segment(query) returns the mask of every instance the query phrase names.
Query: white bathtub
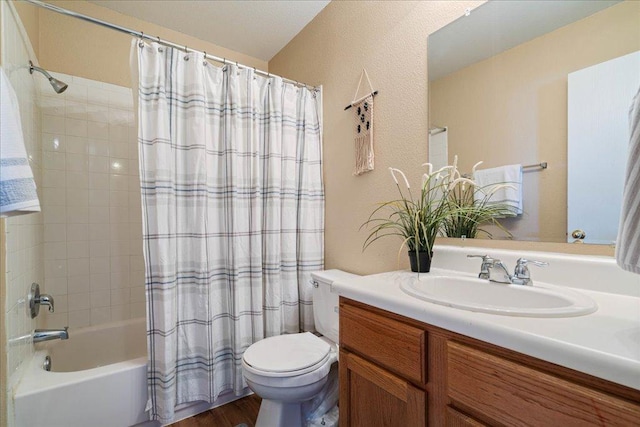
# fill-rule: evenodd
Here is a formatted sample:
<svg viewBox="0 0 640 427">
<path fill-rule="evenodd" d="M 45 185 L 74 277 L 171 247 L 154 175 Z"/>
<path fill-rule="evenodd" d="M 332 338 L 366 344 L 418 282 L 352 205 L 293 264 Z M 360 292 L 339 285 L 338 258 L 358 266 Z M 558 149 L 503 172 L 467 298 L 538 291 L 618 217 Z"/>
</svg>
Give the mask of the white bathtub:
<svg viewBox="0 0 640 427">
<path fill-rule="evenodd" d="M 145 318 L 131 320 L 69 331 L 69 340 L 57 340 L 36 346 L 36 353 L 27 368 L 14 396 L 15 422 L 16 427 L 73 427 L 98 426 L 110 427 L 129 426 L 149 420 L 145 410 L 147 398 L 146 373 L 146 341 Z M 52 372 L 47 372 L 42 367 L 47 353 L 52 359 Z"/>
<path fill-rule="evenodd" d="M 143 318 L 92 327 L 69 330 L 70 339 L 52 341 L 36 345 L 36 353 L 28 365 L 14 397 L 15 427 L 126 427 L 138 424 L 142 427 L 158 427 L 161 423 L 148 421 L 148 414 L 144 411 L 147 400 L 147 385 L 146 326 Z M 252 393 L 248 388 L 240 397 L 230 393 L 223 394 L 214 403 L 195 402 L 177 406 L 173 422 L 186 418 L 245 396 Z M 52 368 L 49 373 L 42 368 L 46 355 L 52 358 Z"/>
</svg>

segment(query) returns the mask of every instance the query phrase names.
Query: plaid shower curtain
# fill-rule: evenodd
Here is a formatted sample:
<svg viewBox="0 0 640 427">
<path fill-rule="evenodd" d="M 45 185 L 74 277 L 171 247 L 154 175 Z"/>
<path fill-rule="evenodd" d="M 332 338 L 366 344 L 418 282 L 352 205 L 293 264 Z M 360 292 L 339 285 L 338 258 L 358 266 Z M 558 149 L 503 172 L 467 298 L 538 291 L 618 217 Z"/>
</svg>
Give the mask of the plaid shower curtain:
<svg viewBox="0 0 640 427">
<path fill-rule="evenodd" d="M 241 368 L 242 353 L 250 345 L 264 337 L 313 329 L 310 272 L 323 269 L 324 200 L 318 100 L 314 91 L 285 83 L 278 77 L 264 78 L 250 69 L 239 69 L 231 64 L 221 68 L 206 62 L 202 55 L 133 40 L 132 52 L 138 80 L 139 150 L 146 277 L 149 403 L 151 419 L 170 422 L 177 404 L 200 400 L 212 402 L 222 393 L 232 391 L 239 395 L 245 386 Z"/>
</svg>

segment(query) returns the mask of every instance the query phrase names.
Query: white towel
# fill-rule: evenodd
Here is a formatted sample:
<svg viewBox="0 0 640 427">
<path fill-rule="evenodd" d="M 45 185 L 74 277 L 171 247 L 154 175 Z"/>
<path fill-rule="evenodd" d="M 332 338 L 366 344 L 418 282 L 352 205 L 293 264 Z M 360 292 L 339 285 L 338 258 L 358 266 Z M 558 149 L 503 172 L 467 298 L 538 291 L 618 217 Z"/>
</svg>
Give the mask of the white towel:
<svg viewBox="0 0 640 427">
<path fill-rule="evenodd" d="M 622 205 L 621 215 L 616 248 L 616 259 L 619 266 L 628 271 L 640 274 L 640 88 L 633 99 L 629 115 L 630 127 L 630 143 L 626 171 L 626 176 Z"/>
<path fill-rule="evenodd" d="M 37 195 L 35 183 L 25 148 L 17 97 L 3 69 L 0 68 L 0 195 L 0 217 L 10 216 L 28 213 L 41 210 Z"/>
<path fill-rule="evenodd" d="M 489 200 L 488 204 L 503 204 L 509 206 L 513 212 L 513 216 L 523 214 L 522 189 L 522 165 L 517 164 L 481 170 L 476 170 L 473 177 L 477 185 L 482 191 L 475 191 L 475 198 L 476 202 L 483 200 L 486 194 L 490 193 L 495 185 L 506 184 L 510 186 L 501 188 L 495 191 Z"/>
</svg>

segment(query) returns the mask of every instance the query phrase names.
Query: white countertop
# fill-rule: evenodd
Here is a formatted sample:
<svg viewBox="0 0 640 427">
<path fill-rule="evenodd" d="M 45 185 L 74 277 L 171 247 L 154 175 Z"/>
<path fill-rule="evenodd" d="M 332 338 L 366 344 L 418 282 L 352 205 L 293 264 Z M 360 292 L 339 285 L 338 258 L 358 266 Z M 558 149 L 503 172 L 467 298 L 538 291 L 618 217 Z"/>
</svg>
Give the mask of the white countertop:
<svg viewBox="0 0 640 427">
<path fill-rule="evenodd" d="M 481 313 L 452 308 L 424 301 L 405 294 L 400 288 L 401 281 L 417 274 L 406 271 L 398 271 L 335 281 L 332 290 L 342 296 L 445 329 L 509 349 L 636 389 L 640 391 L 640 297 L 583 289 L 573 289 L 589 296 L 597 302 L 598 310 L 591 314 L 577 317 L 545 318 L 518 317 Z M 433 273 L 452 272 L 434 268 Z M 470 274 L 459 272 L 453 274 Z"/>
</svg>

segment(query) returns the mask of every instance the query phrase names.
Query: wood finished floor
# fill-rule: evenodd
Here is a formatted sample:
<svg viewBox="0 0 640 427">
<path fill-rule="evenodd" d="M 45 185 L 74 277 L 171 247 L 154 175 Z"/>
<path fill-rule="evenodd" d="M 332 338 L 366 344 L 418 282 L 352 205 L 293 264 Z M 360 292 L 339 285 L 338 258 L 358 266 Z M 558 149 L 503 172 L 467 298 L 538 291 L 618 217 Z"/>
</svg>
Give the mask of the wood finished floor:
<svg viewBox="0 0 640 427">
<path fill-rule="evenodd" d="M 169 427 L 234 427 L 244 422 L 248 427 L 254 427 L 257 417 L 261 401 L 259 397 L 254 394 L 235 401 L 170 425 Z"/>
</svg>

